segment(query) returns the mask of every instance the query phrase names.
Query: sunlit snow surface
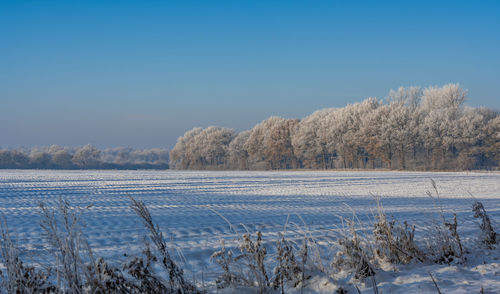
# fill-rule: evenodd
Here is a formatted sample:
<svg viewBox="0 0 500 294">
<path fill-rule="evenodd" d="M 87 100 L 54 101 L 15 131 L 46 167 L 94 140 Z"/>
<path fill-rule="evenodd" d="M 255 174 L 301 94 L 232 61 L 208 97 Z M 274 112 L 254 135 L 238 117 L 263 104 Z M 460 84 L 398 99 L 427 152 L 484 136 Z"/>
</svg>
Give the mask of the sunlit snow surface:
<svg viewBox="0 0 500 294">
<path fill-rule="evenodd" d="M 293 171 L 289 172 L 135 171 L 56 171 L 34 170 L 0 170 L 0 211 L 4 216 L 13 235 L 26 251 L 27 258 L 35 260 L 42 258 L 45 251 L 42 245 L 38 205 L 40 200 L 50 206 L 55 204 L 60 196 L 75 206 L 86 207 L 83 216 L 86 237 L 97 254 L 113 260 L 122 260 L 124 253 L 139 252 L 146 233 L 139 219 L 129 207 L 130 202 L 129 195 L 144 202 L 172 245 L 187 258 L 186 270 L 196 275 L 203 272 L 206 280 L 212 279 L 216 268 L 209 260 L 210 253 L 218 249 L 220 239 L 224 238 L 229 242 L 234 241 L 236 234 L 232 231 L 261 230 L 272 244 L 278 232 L 283 231 L 285 223 L 291 233 L 307 228 L 324 247 L 328 248 L 328 237 L 335 236 L 335 229 L 341 226 L 341 217 L 350 217 L 355 213 L 362 226 L 370 227 L 373 217 L 376 197 L 380 197 L 387 212 L 402 221 L 407 220 L 424 226 L 440 211 L 438 203 L 427 195 L 427 191 L 436 194 L 431 184 L 431 178 L 436 182 L 444 211 L 448 216 L 456 212 L 465 233 L 471 237 L 477 232 L 470 208 L 474 198 L 481 200 L 496 225 L 500 217 L 500 173 L 432 173 L 410 172 L 331 172 Z M 428 275 L 417 273 L 414 278 L 409 271 L 407 279 L 387 277 L 387 285 L 381 285 L 387 291 L 397 291 L 401 285 L 417 287 L 419 278 L 428 280 Z M 453 284 L 449 290 L 458 292 L 469 289 Z M 500 268 L 497 268 L 496 279 L 497 285 L 500 278 Z M 405 285 L 405 281 L 411 281 L 412 285 Z"/>
</svg>

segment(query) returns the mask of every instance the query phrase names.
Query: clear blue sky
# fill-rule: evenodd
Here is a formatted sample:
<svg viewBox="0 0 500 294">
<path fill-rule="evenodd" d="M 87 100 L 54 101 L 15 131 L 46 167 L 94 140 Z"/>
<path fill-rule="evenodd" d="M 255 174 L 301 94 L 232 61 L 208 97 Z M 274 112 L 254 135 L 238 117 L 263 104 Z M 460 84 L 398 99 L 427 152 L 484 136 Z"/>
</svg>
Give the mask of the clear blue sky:
<svg viewBox="0 0 500 294">
<path fill-rule="evenodd" d="M 238 131 L 249 128 L 272 114 L 294 119 L 303 117 L 320 108 L 344 106 L 371 96 L 384 97 L 391 88 L 413 85 L 423 86 L 459 82 L 470 91 L 468 105 L 500 108 L 500 1 L 239 1 L 9 1 L 0 1 L 0 147 L 10 147 L 57 144 L 73 146 L 91 143 L 101 147 L 123 146 L 138 147 L 172 147 L 179 136 L 192 127 L 215 125 L 234 128 Z"/>
</svg>

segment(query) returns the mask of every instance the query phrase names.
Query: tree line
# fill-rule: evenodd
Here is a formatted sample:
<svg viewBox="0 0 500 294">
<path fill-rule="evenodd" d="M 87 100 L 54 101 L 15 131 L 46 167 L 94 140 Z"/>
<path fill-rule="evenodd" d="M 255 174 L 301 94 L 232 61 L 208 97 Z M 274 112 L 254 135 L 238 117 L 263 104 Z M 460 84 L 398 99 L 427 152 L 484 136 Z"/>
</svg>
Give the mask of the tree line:
<svg viewBox="0 0 500 294">
<path fill-rule="evenodd" d="M 249 130 L 238 133 L 231 129 L 211 126 L 207 128 L 193 128 L 180 137 L 170 153 L 170 167 L 174 169 L 228 169 L 251 170 L 292 169 L 339 169 L 354 168 L 418 170 L 447 170 L 498 169 L 500 158 L 500 116 L 498 111 L 483 107 L 466 107 L 467 91 L 458 84 L 448 84 L 441 87 L 402 87 L 389 93 L 385 101 L 372 98 L 340 108 L 332 108 L 319 110 L 300 120 L 270 117 Z"/>
<path fill-rule="evenodd" d="M 163 169 L 168 168 L 169 156 L 169 150 L 158 148 L 137 150 L 122 147 L 109 149 L 100 150 L 91 145 L 87 145 L 77 148 L 62 147 L 54 145 L 49 147 L 38 147 L 27 150 L 19 149 L 0 149 L 0 168 L 7 169 L 112 169 Z"/>
</svg>

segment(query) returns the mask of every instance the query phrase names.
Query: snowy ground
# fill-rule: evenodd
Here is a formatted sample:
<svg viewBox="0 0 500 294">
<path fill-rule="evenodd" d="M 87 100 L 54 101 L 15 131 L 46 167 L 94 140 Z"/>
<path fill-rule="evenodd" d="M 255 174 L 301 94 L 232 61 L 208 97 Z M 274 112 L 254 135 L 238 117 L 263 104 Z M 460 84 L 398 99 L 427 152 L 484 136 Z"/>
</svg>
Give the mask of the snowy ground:
<svg viewBox="0 0 500 294">
<path fill-rule="evenodd" d="M 155 221 L 165 233 L 170 241 L 186 258 L 185 270 L 197 280 L 208 284 L 215 279 L 218 268 L 209 261 L 209 256 L 219 248 L 219 239 L 232 243 L 237 236 L 229 227 L 227 220 L 240 232 L 244 231 L 243 225 L 250 231 L 260 230 L 271 245 L 288 220 L 290 235 L 307 229 L 326 252 L 340 225 L 340 217 L 351 217 L 354 210 L 363 227 L 370 228 L 375 207 L 375 197 L 380 197 L 387 212 L 401 221 L 407 220 L 417 224 L 417 228 L 426 226 L 438 215 L 439 207 L 425 192 L 432 191 L 431 178 L 437 183 L 445 214 L 457 213 L 459 221 L 459 232 L 463 233 L 466 244 L 472 253 L 467 264 L 446 266 L 429 264 L 423 265 L 417 264 L 382 270 L 376 276 L 379 291 L 383 293 L 436 293 L 435 288 L 427 272 L 431 271 L 443 293 L 478 293 L 482 286 L 486 293 L 500 293 L 500 255 L 497 249 L 481 254 L 474 240 L 478 226 L 471 211 L 472 197 L 481 200 L 499 232 L 500 214 L 500 173 L 430 173 L 408 172 L 233 172 L 125 171 L 55 171 L 33 170 L 1 170 L 0 175 L 0 211 L 4 216 L 14 237 L 25 250 L 27 258 L 35 260 L 43 258 L 44 250 L 39 224 L 38 203 L 42 201 L 53 206 L 59 197 L 66 199 L 73 205 L 82 207 L 93 205 L 84 212 L 87 239 L 98 254 L 112 260 L 122 260 L 124 253 L 139 252 L 146 231 L 138 218 L 129 207 L 129 195 L 146 203 Z M 308 291 L 331 293 L 336 287 L 326 277 L 312 280 Z M 374 293 L 368 284 L 360 287 L 363 292 Z"/>
</svg>

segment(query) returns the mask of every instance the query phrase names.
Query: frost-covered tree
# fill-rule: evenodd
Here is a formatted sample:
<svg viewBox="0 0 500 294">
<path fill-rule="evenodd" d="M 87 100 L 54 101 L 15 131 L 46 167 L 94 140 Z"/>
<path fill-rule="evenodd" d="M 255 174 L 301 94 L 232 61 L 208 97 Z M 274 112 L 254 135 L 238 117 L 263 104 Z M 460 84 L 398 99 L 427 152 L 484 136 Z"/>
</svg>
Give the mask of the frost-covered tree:
<svg viewBox="0 0 500 294">
<path fill-rule="evenodd" d="M 335 109 L 331 108 L 317 111 L 301 120 L 291 120 L 278 117 L 270 117 L 249 130 L 234 136 L 216 136 L 215 129 L 211 130 L 193 129 L 180 138 L 171 155 L 171 163 L 178 168 L 203 168 L 213 166 L 238 169 L 333 168 L 378 168 L 401 169 L 445 169 L 449 170 L 493 167 L 499 164 L 500 119 L 497 112 L 484 108 L 472 108 L 463 106 L 468 92 L 458 84 L 448 84 L 441 87 L 402 87 L 390 91 L 385 103 L 375 98 L 369 98 L 361 102 Z M 216 148 L 227 145 L 226 149 Z"/>
<path fill-rule="evenodd" d="M 386 126 L 395 131 L 391 132 L 393 138 L 392 143 L 394 144 L 396 156 L 399 158 L 399 168 L 403 169 L 407 169 L 406 159 L 409 155 L 414 164 L 418 147 L 421 142 L 419 138 L 419 127 L 422 121 L 421 113 L 417 110 L 423 95 L 423 89 L 419 87 L 401 87 L 397 90 L 391 90 L 388 96 L 390 110 L 388 118 L 390 124 Z"/>
<path fill-rule="evenodd" d="M 498 113 L 486 108 L 466 108 L 464 115 L 460 122 L 462 135 L 462 149 L 460 155 L 461 161 L 465 156 L 470 164 L 468 167 L 459 166 L 459 169 L 465 169 L 476 168 L 487 169 L 499 165 L 500 161 L 500 116 Z"/>
<path fill-rule="evenodd" d="M 348 105 L 331 113 L 330 115 L 324 117 L 319 133 L 321 142 L 324 142 L 329 153 L 336 157 L 336 163 L 335 167 L 342 168 L 354 168 L 365 167 L 368 161 L 368 157 L 363 147 L 363 139 L 361 136 L 361 130 L 364 117 L 368 115 L 380 106 L 380 102 L 374 98 L 368 98 L 362 102 Z"/>
<path fill-rule="evenodd" d="M 60 149 L 52 153 L 52 162 L 55 168 L 62 169 L 70 169 L 74 167 L 74 165 L 72 159 L 72 155 L 67 151 L 63 149 Z"/>
<path fill-rule="evenodd" d="M 56 152 L 61 151 L 65 151 L 69 153 L 71 153 L 70 152 L 69 148 L 60 146 L 55 144 L 48 147 L 47 152 L 53 156 Z"/>
<path fill-rule="evenodd" d="M 322 123 L 326 117 L 333 114 L 337 109 L 330 108 L 316 111 L 299 122 L 295 131 L 292 135 L 291 141 L 296 158 L 299 160 L 301 167 L 316 169 L 320 168 L 324 169 L 331 168 L 332 151 L 330 153 L 326 145 L 332 145 L 333 142 L 327 142 L 327 140 L 321 140 L 321 138 L 325 139 L 324 136 L 319 136 L 322 129 Z"/>
<path fill-rule="evenodd" d="M 485 146 L 488 134 L 488 121 L 495 117 L 487 109 L 466 107 L 461 115 L 456 122 L 453 132 L 455 137 L 453 153 L 448 156 L 458 159 L 453 161 L 456 163 L 455 169 L 472 169 L 479 165 L 480 166 L 487 160 L 485 156 L 489 146 Z"/>
<path fill-rule="evenodd" d="M 292 134 L 299 121 L 297 120 L 289 120 L 279 117 L 271 117 L 258 124 L 251 130 L 248 138 L 244 145 L 244 149 L 247 151 L 249 158 L 249 167 L 252 169 L 280 169 L 293 168 L 297 167 L 297 162 L 295 158 L 291 141 Z"/>
<path fill-rule="evenodd" d="M 76 168 L 83 169 L 91 168 L 108 169 L 127 169 L 150 168 L 168 168 L 169 156 L 169 150 L 160 148 L 144 149 L 136 149 L 120 147 L 110 149 L 100 150 L 90 145 L 75 149 L 53 145 L 49 147 L 34 147 L 30 149 L 6 150 L 0 150 L 0 168 L 13 168 L 60 169 L 72 169 Z"/>
<path fill-rule="evenodd" d="M 50 168 L 52 165 L 52 155 L 49 153 L 44 151 L 40 151 L 36 149 L 32 150 L 29 156 L 30 162 L 32 167 L 35 168 Z"/>
<path fill-rule="evenodd" d="M 409 87 L 401 87 L 396 90 L 391 89 L 388 96 L 388 100 L 389 104 L 396 103 L 400 103 L 413 110 L 417 108 L 421 101 L 423 93 L 423 89 L 420 87 L 416 87 L 413 86 Z"/>
<path fill-rule="evenodd" d="M 101 151 L 89 144 L 78 149 L 73 156 L 72 161 L 74 164 L 80 168 L 98 168 L 101 163 L 100 159 L 101 155 Z"/>
<path fill-rule="evenodd" d="M 404 169 L 406 168 L 406 156 L 409 151 L 412 150 L 414 142 L 414 133 L 412 128 L 413 126 L 412 122 L 414 118 L 412 110 L 401 102 L 394 102 L 389 105 L 389 111 L 385 126 L 390 132 L 389 136 L 395 153 L 399 160 L 399 168 Z"/>
<path fill-rule="evenodd" d="M 101 160 L 105 166 L 112 168 L 165 168 L 168 166 L 169 158 L 169 150 L 161 148 L 143 149 L 136 149 L 121 147 L 113 148 L 102 150 L 101 155 Z"/>
<path fill-rule="evenodd" d="M 269 135 L 269 131 L 275 123 L 279 123 L 285 119 L 278 117 L 270 117 L 253 127 L 250 131 L 248 138 L 244 144 L 244 148 L 248 154 L 248 164 L 250 169 L 270 169 L 271 167 L 266 157 L 267 153 L 266 146 L 266 140 Z"/>
<path fill-rule="evenodd" d="M 391 110 L 390 105 L 382 105 L 362 118 L 362 125 L 360 131 L 360 136 L 364 149 L 368 156 L 369 162 L 369 166 L 372 168 L 385 167 L 392 168 L 392 161 L 394 153 L 394 143 L 392 140 L 391 130 L 387 128 Z"/>
<path fill-rule="evenodd" d="M 495 159 L 497 162 L 499 169 L 500 167 L 500 115 L 498 115 L 495 119 L 491 120 L 489 124 L 488 125 L 488 133 L 492 136 L 489 136 L 489 140 L 486 144 L 492 147 L 488 150 L 488 151 L 494 155 L 490 156 Z"/>
<path fill-rule="evenodd" d="M 428 156 L 427 162 L 431 163 L 433 168 L 447 169 L 450 161 L 449 155 L 455 156 L 457 152 L 456 145 L 458 138 L 457 128 L 456 124 L 463 112 L 463 103 L 465 102 L 467 91 L 462 88 L 459 84 L 449 84 L 442 87 L 429 87 L 424 90 L 420 111 L 424 112 L 424 117 L 421 128 L 421 134 Z"/>
<path fill-rule="evenodd" d="M 271 127 L 265 141 L 265 156 L 270 164 L 271 169 L 285 169 L 296 168 L 298 167 L 298 163 L 293 151 L 293 147 L 291 141 L 292 135 L 300 121 L 296 119 L 286 119 L 284 120 L 280 120 Z"/>
<path fill-rule="evenodd" d="M 121 147 L 119 148 L 114 148 L 110 150 L 104 150 L 102 157 L 103 161 L 106 162 L 111 162 L 115 164 L 122 165 L 124 165 L 133 164 L 134 160 L 131 154 L 134 151 L 130 148 L 127 148 Z"/>
<path fill-rule="evenodd" d="M 170 167 L 173 169 L 188 169 L 191 165 L 190 159 L 191 161 L 190 154 L 192 149 L 193 149 L 192 145 L 194 144 L 194 139 L 198 134 L 202 132 L 202 128 L 193 128 L 185 133 L 183 136 L 179 137 L 176 144 L 170 153 Z"/>
<path fill-rule="evenodd" d="M 228 163 L 228 151 L 229 145 L 235 135 L 232 129 L 221 128 L 212 126 L 205 129 L 195 128 L 187 132 L 184 136 L 179 138 L 176 145 L 172 150 L 170 154 L 170 164 L 173 169 L 216 169 L 225 168 Z"/>
<path fill-rule="evenodd" d="M 231 142 L 228 149 L 229 159 L 229 169 L 235 169 L 244 170 L 248 169 L 248 157 L 249 157 L 248 153 L 244 147 L 244 145 L 248 139 L 250 135 L 251 131 L 247 130 L 239 133 Z"/>
<path fill-rule="evenodd" d="M 130 153 L 134 164 L 147 164 L 160 165 L 164 165 L 168 164 L 169 160 L 169 150 L 164 148 L 153 148 L 149 149 L 135 150 Z"/>
<path fill-rule="evenodd" d="M 219 168 L 224 168 L 227 166 L 228 150 L 230 143 L 235 136 L 234 130 L 230 129 L 211 126 L 203 130 L 196 138 L 196 150 L 200 153 L 194 155 L 199 157 L 201 162 L 202 167 Z"/>
<path fill-rule="evenodd" d="M 15 168 L 28 168 L 29 166 L 29 157 L 21 151 L 17 150 L 13 150 L 5 149 L 4 150 L 0 150 L 0 168 L 6 168 L 10 169 Z"/>
</svg>

